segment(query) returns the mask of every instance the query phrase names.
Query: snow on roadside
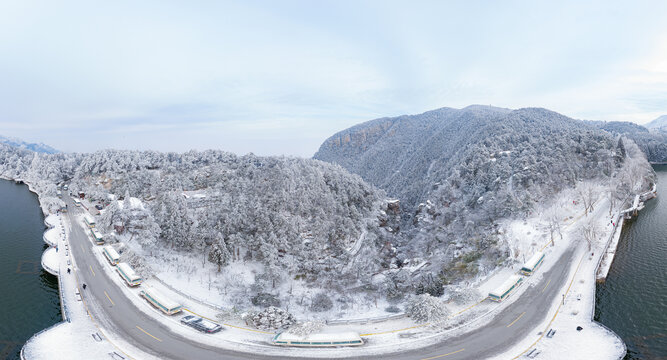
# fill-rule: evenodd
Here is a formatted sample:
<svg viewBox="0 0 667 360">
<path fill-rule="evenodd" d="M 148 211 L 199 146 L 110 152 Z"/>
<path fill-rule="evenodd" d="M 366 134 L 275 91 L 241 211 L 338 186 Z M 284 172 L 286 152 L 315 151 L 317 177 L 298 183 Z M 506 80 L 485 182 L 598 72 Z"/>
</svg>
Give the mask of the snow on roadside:
<svg viewBox="0 0 667 360">
<path fill-rule="evenodd" d="M 553 244 L 549 244 L 548 230 L 545 226 L 544 214 L 549 210 L 537 211 L 533 217 L 504 224 L 506 240 L 513 249 L 513 260 L 510 265 L 474 282 L 481 298 L 521 267 L 524 259 L 543 247 L 546 255 L 544 263 L 536 274 L 526 279 L 511 297 L 501 304 L 486 301 L 459 315 L 452 321 L 448 330 L 427 326 L 396 332 L 389 331 L 409 328 L 417 325 L 407 317 L 374 324 L 357 324 L 329 326 L 329 330 L 352 330 L 365 335 L 366 345 L 351 352 L 347 349 L 296 349 L 270 346 L 271 333 L 243 330 L 248 327 L 235 317 L 224 321 L 225 330 L 218 334 L 202 334 L 177 322 L 181 315 L 169 317 L 156 310 L 137 294 L 140 289 L 127 287 L 98 250 L 93 252 L 109 275 L 138 308 L 175 332 L 202 343 L 237 351 L 260 352 L 269 355 L 327 358 L 373 355 L 418 348 L 437 343 L 485 324 L 520 296 L 522 292 L 539 281 L 541 277 L 573 243 L 580 248 L 579 255 L 587 254 L 579 235 L 579 226 L 588 219 L 596 219 L 600 232 L 599 239 L 593 245 L 596 249 L 603 245 L 611 226 L 605 212 L 606 202 L 602 199 L 596 206 L 596 212 L 581 220 L 582 206 L 573 203 L 560 213 L 563 238 L 558 236 Z M 597 260 L 585 257 L 577 276 L 591 275 L 575 281 L 563 307 L 551 327 L 558 330 L 553 338 L 542 338 L 538 344 L 539 358 L 549 359 L 562 357 L 562 348 L 577 352 L 573 358 L 608 358 L 613 358 L 623 349 L 619 339 L 599 325 L 590 321 L 594 298 L 594 285 L 592 272 Z M 90 321 L 78 318 L 82 311 L 77 302 L 66 299 L 70 312 L 80 325 L 62 324 L 34 338 L 32 343 L 47 347 L 56 344 L 72 344 L 73 353 L 107 354 L 117 350 L 107 342 L 92 343 L 80 342 L 80 338 L 89 338 L 95 327 Z M 228 302 L 217 289 L 213 292 L 207 289 L 207 273 L 218 270 L 212 265 L 193 258 L 190 265 L 205 269 L 199 275 L 197 287 L 187 276 L 175 276 L 183 273 L 183 268 L 169 267 L 158 275 L 169 279 L 170 284 L 194 297 L 213 300 L 229 307 L 233 302 Z M 183 304 L 188 310 L 216 321 L 220 310 L 202 304 L 172 290 L 155 279 L 147 279 L 143 285 L 157 288 Z M 229 275 L 243 282 L 255 280 L 251 265 L 238 263 L 229 270 Z M 503 359 L 518 355 L 536 341 L 536 335 L 522 340 L 502 355 Z M 132 352 L 138 351 L 114 333 L 105 330 L 101 332 L 115 343 Z M 482 299 L 471 299 L 461 304 L 450 303 L 451 313 L 458 313 Z M 560 299 L 554 299 L 547 322 L 560 304 Z M 588 351 L 591 347 L 582 345 L 589 343 L 608 349 L 604 351 Z M 291 284 L 291 289 L 297 296 L 307 290 Z M 51 358 L 27 345 L 32 354 L 42 354 L 35 359 Z M 582 333 L 571 329 L 575 323 L 582 324 Z M 62 291 L 65 298 L 74 296 L 72 292 Z M 82 226 L 81 217 L 77 217 L 77 226 Z M 64 288 L 74 288 L 73 284 L 66 285 L 63 280 Z M 374 306 L 381 311 L 383 304 Z M 547 321 L 538 329 L 545 329 Z"/>
<path fill-rule="evenodd" d="M 595 273 L 599 259 L 607 242 L 613 234 L 612 217 L 608 216 L 609 204 L 608 199 L 599 199 L 594 208 L 594 212 L 574 224 L 573 228 L 565 228 L 562 240 L 556 242 L 556 247 L 565 242 L 576 244 L 578 248 L 568 276 L 567 288 L 562 292 L 567 294 L 564 299 L 554 298 L 551 307 L 545 320 L 536 327 L 535 333 L 521 340 L 505 352 L 492 359 L 500 359 L 515 358 L 524 355 L 541 359 L 561 359 L 565 356 L 569 359 L 620 359 L 625 352 L 625 345 L 617 335 L 602 325 L 592 320 L 595 306 Z M 580 234 L 582 226 L 592 225 L 597 229 L 596 240 L 592 242 L 590 252 L 586 243 Z M 545 336 L 553 329 L 556 333 L 549 337 Z M 576 330 L 580 326 L 582 330 Z"/>
<path fill-rule="evenodd" d="M 74 269 L 75 259 L 69 257 L 65 245 L 69 245 L 68 238 L 71 224 L 67 221 L 63 223 L 61 215 L 50 215 L 44 220 L 48 225 L 55 227 L 46 231 L 52 231 L 58 229 L 50 239 L 54 240 L 60 249 L 57 253 L 50 248 L 46 250 L 50 257 L 49 261 L 62 274 L 58 277 L 59 283 L 59 292 L 63 314 L 65 320 L 32 336 L 22 348 L 22 357 L 27 360 L 59 360 L 87 358 L 92 359 L 120 359 L 120 357 L 112 357 L 114 353 L 127 357 L 125 352 L 130 352 L 132 357 L 139 359 L 153 360 L 157 359 L 128 344 L 123 339 L 114 338 L 111 344 L 106 337 L 106 332 L 101 331 L 88 315 L 84 304 L 85 296 L 81 302 L 77 296 L 78 282 L 75 272 L 67 273 L 67 268 Z M 79 222 L 83 217 L 77 216 Z M 123 348 L 123 352 L 119 349 L 118 345 Z"/>
</svg>

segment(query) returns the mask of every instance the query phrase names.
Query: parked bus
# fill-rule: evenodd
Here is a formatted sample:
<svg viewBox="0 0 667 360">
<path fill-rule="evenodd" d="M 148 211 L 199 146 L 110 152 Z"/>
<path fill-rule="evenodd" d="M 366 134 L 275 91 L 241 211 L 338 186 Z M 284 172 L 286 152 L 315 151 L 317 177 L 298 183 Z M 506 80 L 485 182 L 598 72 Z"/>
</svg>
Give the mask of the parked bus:
<svg viewBox="0 0 667 360">
<path fill-rule="evenodd" d="M 103 247 L 102 251 L 105 256 L 112 266 L 113 266 L 117 265 L 120 261 L 120 256 L 118 253 L 112 246 L 108 245 Z"/>
<path fill-rule="evenodd" d="M 521 273 L 524 275 L 528 276 L 532 275 L 537 268 L 541 265 L 545 256 L 543 252 L 540 251 L 536 253 L 525 263 L 521 269 Z"/>
<path fill-rule="evenodd" d="M 74 197 L 73 201 L 75 205 L 75 206 L 80 207 L 81 207 L 81 201 L 79 199 L 75 198 Z"/>
<path fill-rule="evenodd" d="M 134 270 L 130 266 L 129 264 L 125 263 L 118 263 L 116 270 L 123 280 L 131 287 L 140 285 L 142 281 L 142 278 L 136 274 Z"/>
<path fill-rule="evenodd" d="M 103 236 L 95 229 L 90 229 L 90 231 L 96 244 L 100 245 L 104 244 Z"/>
<path fill-rule="evenodd" d="M 166 314 L 172 315 L 181 311 L 183 306 L 166 297 L 158 291 L 149 287 L 144 290 L 140 291 L 140 295 L 146 299 L 150 303 L 157 308 Z"/>
<path fill-rule="evenodd" d="M 324 332 L 311 334 L 304 336 L 300 336 L 286 332 L 281 332 L 275 335 L 273 339 L 273 344 L 283 346 L 310 347 L 328 347 L 351 346 L 360 346 L 364 343 L 359 334 L 351 331 L 346 331 L 342 332 Z"/>
<path fill-rule="evenodd" d="M 95 226 L 95 221 L 93 217 L 89 214 L 85 214 L 87 215 L 84 215 L 84 220 L 87 225 L 91 228 L 94 228 Z"/>
<path fill-rule="evenodd" d="M 489 299 L 494 300 L 492 301 L 500 302 L 509 296 L 512 291 L 516 288 L 523 279 L 520 275 L 512 275 L 500 286 L 495 290 L 489 293 Z"/>
</svg>

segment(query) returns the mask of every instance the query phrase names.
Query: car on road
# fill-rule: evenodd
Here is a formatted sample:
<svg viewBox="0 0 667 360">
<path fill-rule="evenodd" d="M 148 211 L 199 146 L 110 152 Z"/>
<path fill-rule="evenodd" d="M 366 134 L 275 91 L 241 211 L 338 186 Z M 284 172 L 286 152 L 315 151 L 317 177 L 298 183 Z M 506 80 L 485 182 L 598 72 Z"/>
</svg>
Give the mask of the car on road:
<svg viewBox="0 0 667 360">
<path fill-rule="evenodd" d="M 76 288 L 75 293 L 75 297 L 77 301 L 82 301 L 80 293 L 78 288 Z"/>
<path fill-rule="evenodd" d="M 206 319 L 196 316 L 192 315 L 188 315 L 183 317 L 180 321 L 184 324 L 193 328 L 199 331 L 207 333 L 214 333 L 218 332 L 222 330 L 222 326 Z"/>
<path fill-rule="evenodd" d="M 95 205 L 95 208 L 98 210 L 102 210 L 103 208 L 103 206 L 99 204 Z"/>
</svg>

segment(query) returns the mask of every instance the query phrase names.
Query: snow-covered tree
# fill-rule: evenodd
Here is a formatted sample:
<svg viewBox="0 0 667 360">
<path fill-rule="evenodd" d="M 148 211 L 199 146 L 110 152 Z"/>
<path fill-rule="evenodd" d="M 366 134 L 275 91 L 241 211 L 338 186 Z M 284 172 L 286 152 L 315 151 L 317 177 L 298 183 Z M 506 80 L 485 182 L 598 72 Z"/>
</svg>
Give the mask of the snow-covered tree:
<svg viewBox="0 0 667 360">
<path fill-rule="evenodd" d="M 409 300 L 406 306 L 406 315 L 408 316 L 417 322 L 439 322 L 447 319 L 449 312 L 445 304 L 438 298 L 425 293 L 425 294 L 412 296 Z"/>
</svg>

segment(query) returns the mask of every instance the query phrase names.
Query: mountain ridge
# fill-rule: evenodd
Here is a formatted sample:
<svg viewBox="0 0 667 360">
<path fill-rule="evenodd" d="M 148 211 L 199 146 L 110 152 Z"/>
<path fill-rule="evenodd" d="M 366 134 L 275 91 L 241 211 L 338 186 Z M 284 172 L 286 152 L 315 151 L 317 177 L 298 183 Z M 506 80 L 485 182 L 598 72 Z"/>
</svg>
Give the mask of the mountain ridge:
<svg viewBox="0 0 667 360">
<path fill-rule="evenodd" d="M 29 143 L 17 138 L 11 137 L 5 137 L 0 134 L 0 143 L 19 148 L 41 153 L 50 154 L 59 153 L 60 151 L 50 146 L 43 143 Z"/>
<path fill-rule="evenodd" d="M 667 130 L 667 115 L 663 115 L 659 117 L 644 125 L 647 129 L 662 129 Z"/>
</svg>

